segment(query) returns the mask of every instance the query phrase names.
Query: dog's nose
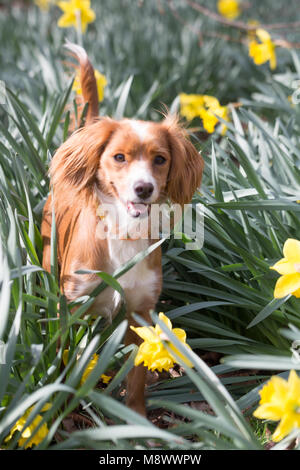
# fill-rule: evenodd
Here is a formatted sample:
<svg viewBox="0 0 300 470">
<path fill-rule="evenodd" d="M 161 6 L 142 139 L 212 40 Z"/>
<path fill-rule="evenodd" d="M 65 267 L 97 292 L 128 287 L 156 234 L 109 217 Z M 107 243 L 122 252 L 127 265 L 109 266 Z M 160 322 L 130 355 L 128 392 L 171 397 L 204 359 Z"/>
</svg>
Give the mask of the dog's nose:
<svg viewBox="0 0 300 470">
<path fill-rule="evenodd" d="M 152 183 L 148 183 L 141 181 L 139 181 L 134 184 L 134 190 L 137 196 L 142 199 L 146 199 L 150 197 L 153 192 L 154 188 L 154 187 Z"/>
</svg>

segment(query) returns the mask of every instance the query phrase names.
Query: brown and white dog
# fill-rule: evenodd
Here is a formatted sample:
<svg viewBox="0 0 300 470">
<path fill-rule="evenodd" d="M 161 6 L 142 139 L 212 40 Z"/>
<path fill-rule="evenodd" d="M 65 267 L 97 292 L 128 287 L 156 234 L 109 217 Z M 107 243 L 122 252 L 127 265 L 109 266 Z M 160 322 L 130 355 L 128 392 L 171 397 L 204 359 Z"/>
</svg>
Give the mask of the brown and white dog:
<svg viewBox="0 0 300 470">
<path fill-rule="evenodd" d="M 168 200 L 182 205 L 189 202 L 200 184 L 204 165 L 200 155 L 187 137 L 186 131 L 180 126 L 176 117 L 168 116 L 160 123 L 129 119 L 115 120 L 108 117 L 98 118 L 98 97 L 93 68 L 84 49 L 74 45 L 68 45 L 70 50 L 80 63 L 81 82 L 84 100 L 89 104 L 85 126 L 72 134 L 58 149 L 51 163 L 50 172 L 53 198 L 49 195 L 44 208 L 42 230 L 44 247 L 43 256 L 43 267 L 50 272 L 50 250 L 52 207 L 55 211 L 60 286 L 69 301 L 90 293 L 101 281 L 96 274 L 75 274 L 79 269 L 100 270 L 111 273 L 139 252 L 146 249 L 155 240 L 145 239 L 131 240 L 111 237 L 109 228 L 105 239 L 99 231 L 102 221 L 98 211 L 99 204 L 113 204 L 121 220 L 132 221 L 148 214 L 152 204 Z M 118 279 L 125 293 L 126 307 L 129 326 L 125 340 L 126 344 L 139 344 L 139 338 L 129 327 L 135 323 L 131 316 L 133 311 L 151 323 L 149 311 L 154 310 L 160 293 L 162 284 L 161 251 L 160 247 Z M 129 373 L 127 387 L 127 405 L 145 415 L 144 389 L 145 385 L 145 367 L 137 366 Z M 120 294 L 107 287 L 94 301 L 91 312 L 111 319 L 116 314 L 121 304 Z"/>
</svg>

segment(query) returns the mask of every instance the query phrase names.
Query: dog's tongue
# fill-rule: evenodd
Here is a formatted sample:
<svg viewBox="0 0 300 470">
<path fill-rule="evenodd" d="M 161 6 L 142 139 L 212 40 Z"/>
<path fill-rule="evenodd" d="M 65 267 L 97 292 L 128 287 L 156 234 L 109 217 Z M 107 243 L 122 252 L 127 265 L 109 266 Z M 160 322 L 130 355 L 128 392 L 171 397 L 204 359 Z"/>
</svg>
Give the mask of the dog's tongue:
<svg viewBox="0 0 300 470">
<path fill-rule="evenodd" d="M 128 211 L 132 217 L 138 217 L 142 214 L 146 213 L 148 209 L 148 206 L 145 204 L 135 203 L 128 201 L 127 203 L 127 207 Z"/>
</svg>

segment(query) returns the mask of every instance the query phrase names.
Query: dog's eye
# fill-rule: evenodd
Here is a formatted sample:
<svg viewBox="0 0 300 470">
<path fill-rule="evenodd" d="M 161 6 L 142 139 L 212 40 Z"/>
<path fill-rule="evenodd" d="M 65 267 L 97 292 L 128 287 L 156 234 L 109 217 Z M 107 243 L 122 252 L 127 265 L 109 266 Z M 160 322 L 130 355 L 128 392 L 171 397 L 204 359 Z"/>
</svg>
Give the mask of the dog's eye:
<svg viewBox="0 0 300 470">
<path fill-rule="evenodd" d="M 164 157 L 160 155 L 159 155 L 155 157 L 154 162 L 157 165 L 163 165 L 166 161 L 165 157 Z"/>
<path fill-rule="evenodd" d="M 117 154 L 113 157 L 114 159 L 114 160 L 120 163 L 125 161 L 125 156 L 122 154 Z"/>
</svg>

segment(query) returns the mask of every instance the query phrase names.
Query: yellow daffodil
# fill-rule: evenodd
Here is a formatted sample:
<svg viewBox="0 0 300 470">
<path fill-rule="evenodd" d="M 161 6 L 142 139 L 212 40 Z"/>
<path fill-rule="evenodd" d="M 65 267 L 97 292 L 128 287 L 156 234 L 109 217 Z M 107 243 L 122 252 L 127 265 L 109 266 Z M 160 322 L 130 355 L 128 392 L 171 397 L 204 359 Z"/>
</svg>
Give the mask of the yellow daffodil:
<svg viewBox="0 0 300 470">
<path fill-rule="evenodd" d="M 41 10 L 48 11 L 50 7 L 56 3 L 56 0 L 34 0 L 34 2 Z"/>
<path fill-rule="evenodd" d="M 180 95 L 180 113 L 190 121 L 196 117 L 200 117 L 203 122 L 203 126 L 208 133 L 214 132 L 216 124 L 219 122 L 218 116 L 225 120 L 229 121 L 227 107 L 225 106 L 221 106 L 217 98 L 207 95 L 188 94 L 182 93 Z M 226 131 L 226 126 L 222 125 L 221 131 L 223 135 Z"/>
<path fill-rule="evenodd" d="M 154 328 L 153 326 L 147 327 L 135 327 L 131 326 L 131 329 L 145 341 L 140 346 L 135 361 L 135 367 L 143 363 L 150 371 L 158 370 L 160 373 L 163 369 L 167 371 L 174 366 L 176 359 L 174 355 L 166 349 L 162 341 L 167 341 L 170 349 L 182 359 L 184 363 L 190 367 L 194 366 L 170 341 L 167 335 L 162 330 L 158 323 Z M 186 343 L 186 334 L 184 330 L 177 328 L 172 329 L 172 322 L 161 312 L 159 314 L 159 318 L 176 337 L 184 344 L 189 347 Z"/>
<path fill-rule="evenodd" d="M 111 380 L 112 377 L 110 376 L 108 376 L 104 374 L 102 374 L 101 377 L 101 379 L 104 384 L 108 384 Z"/>
<path fill-rule="evenodd" d="M 107 84 L 107 82 L 106 77 L 97 70 L 95 70 L 95 77 L 97 85 L 98 96 L 99 102 L 103 101 L 104 95 L 104 89 Z M 80 76 L 79 71 L 76 76 L 73 84 L 73 88 L 72 88 L 77 94 L 82 95 L 82 92 L 80 80 Z"/>
<path fill-rule="evenodd" d="M 255 39 L 250 41 L 249 46 L 249 56 L 253 58 L 255 65 L 261 65 L 269 60 L 270 63 L 270 67 L 272 70 L 276 68 L 276 60 L 275 45 L 272 40 L 268 32 L 263 29 L 259 28 L 260 29 L 256 29 L 256 36 L 260 42 Z"/>
<path fill-rule="evenodd" d="M 280 377 L 273 376 L 263 388 L 260 392 L 261 399 L 258 405 L 260 405 L 254 413 L 255 418 L 264 419 L 275 421 L 280 421 L 272 437 L 275 442 L 280 441 L 294 429 L 296 428 L 300 428 L 300 379 L 295 371 L 291 370 L 287 381 Z"/>
<path fill-rule="evenodd" d="M 98 361 L 99 357 L 97 354 L 94 354 L 91 360 L 88 364 L 83 374 L 81 379 L 80 383 L 82 386 L 95 367 Z"/>
<path fill-rule="evenodd" d="M 179 95 L 180 101 L 180 112 L 182 116 L 186 117 L 186 119 L 191 120 L 200 115 L 199 114 L 200 110 L 204 107 L 204 102 L 203 95 L 182 93 Z"/>
<path fill-rule="evenodd" d="M 98 361 L 99 357 L 100 356 L 95 353 L 92 358 L 90 362 L 88 364 L 82 376 L 80 383 L 80 385 L 83 385 L 92 371 L 95 367 Z M 63 362 L 65 366 L 67 365 L 68 361 L 69 350 L 64 350 L 63 355 Z M 111 377 L 104 374 L 102 374 L 100 378 L 104 382 L 102 383 L 108 384 L 111 379 Z"/>
<path fill-rule="evenodd" d="M 241 13 L 239 2 L 236 0 L 219 0 L 217 4 L 217 7 L 220 14 L 226 18 L 232 20 L 238 17 Z"/>
<path fill-rule="evenodd" d="M 20 447 L 24 445 L 28 438 L 32 435 L 34 431 L 40 423 L 43 418 L 39 413 L 30 424 L 30 425 L 23 429 L 26 422 L 34 406 L 31 406 L 24 414 L 15 424 L 10 430 L 10 434 L 6 437 L 5 442 L 9 441 L 13 436 L 13 434 L 17 431 L 21 432 L 21 435 L 18 441 L 18 444 Z M 49 431 L 46 423 L 44 423 L 34 435 L 27 443 L 25 446 L 25 449 L 34 445 L 38 445 L 47 435 Z M 47 411 L 52 405 L 48 403 L 42 408 L 41 412 Z"/>
<path fill-rule="evenodd" d="M 96 15 L 92 9 L 90 4 L 90 0 L 70 0 L 68 1 L 58 1 L 57 5 L 64 13 L 61 17 L 58 22 L 58 26 L 63 28 L 74 27 L 78 29 L 80 24 L 81 32 L 85 33 L 88 24 L 95 21 Z"/>
<path fill-rule="evenodd" d="M 282 276 L 277 280 L 274 292 L 274 298 L 282 298 L 286 296 L 291 294 L 296 297 L 300 298 L 300 241 L 293 239 L 287 239 L 284 245 L 283 250 L 284 257 L 273 266 L 269 268 L 275 270 Z"/>
<path fill-rule="evenodd" d="M 215 129 L 216 124 L 218 123 L 218 119 L 212 112 L 208 111 L 204 108 L 202 108 L 199 112 L 199 116 L 200 116 L 203 122 L 203 126 L 205 130 L 209 133 L 213 133 Z"/>
<path fill-rule="evenodd" d="M 228 121 L 228 116 L 227 107 L 221 106 L 217 98 L 206 95 L 204 95 L 204 103 L 207 110 L 206 115 L 200 113 L 200 117 L 202 117 L 203 125 L 207 132 L 212 133 L 216 124 L 218 120 L 216 116 L 220 117 L 223 119 Z M 226 130 L 226 125 L 222 124 L 221 132 L 224 134 Z M 215 120 L 212 121 L 213 116 L 217 121 L 216 123 Z"/>
</svg>

